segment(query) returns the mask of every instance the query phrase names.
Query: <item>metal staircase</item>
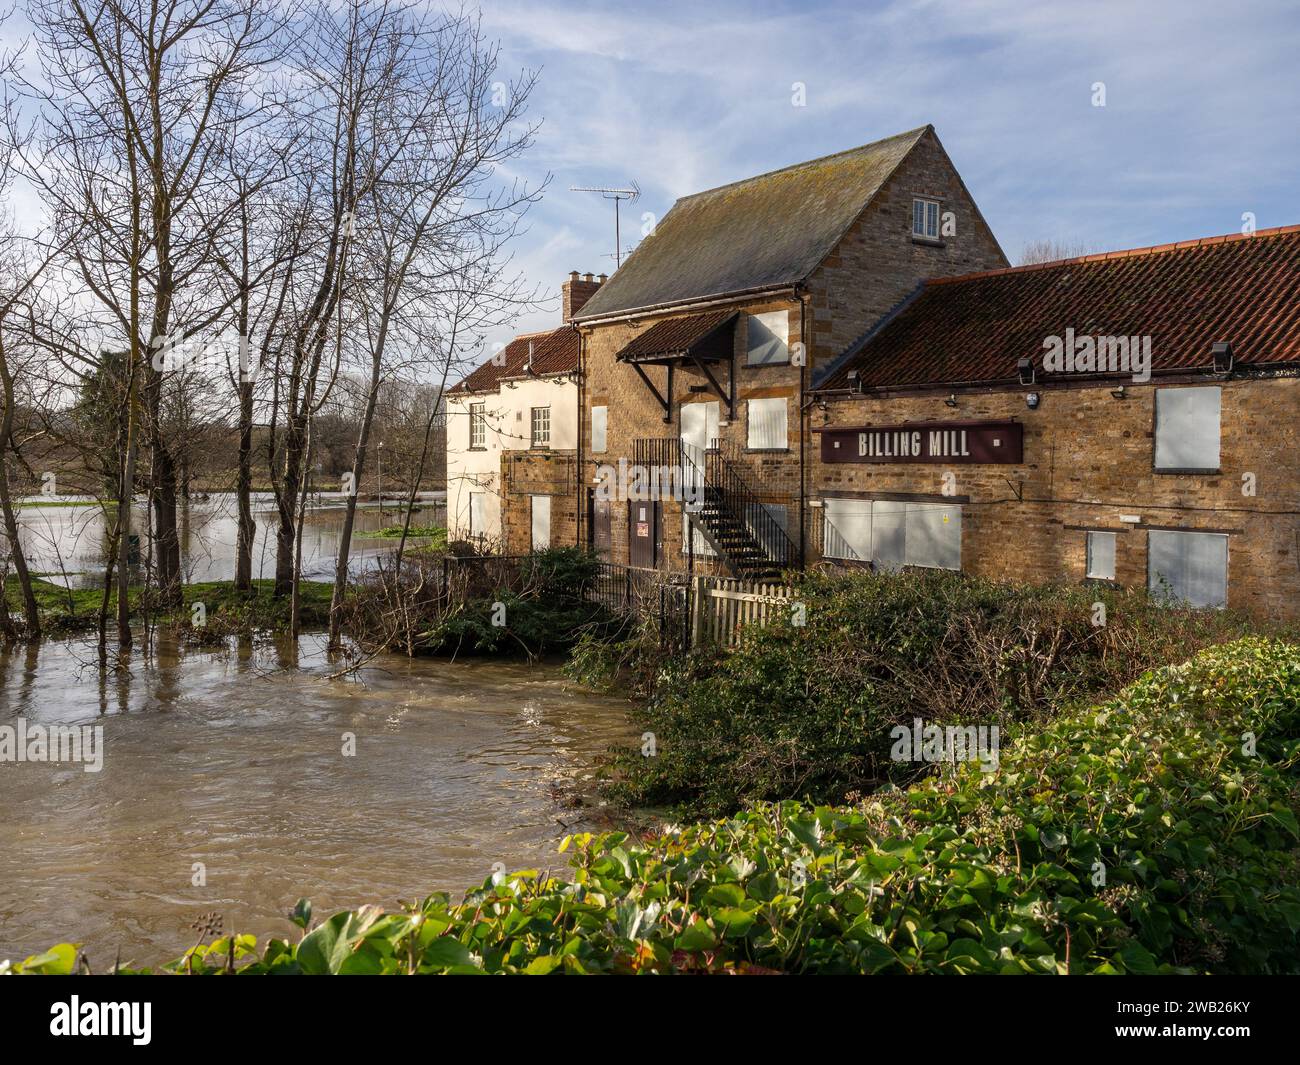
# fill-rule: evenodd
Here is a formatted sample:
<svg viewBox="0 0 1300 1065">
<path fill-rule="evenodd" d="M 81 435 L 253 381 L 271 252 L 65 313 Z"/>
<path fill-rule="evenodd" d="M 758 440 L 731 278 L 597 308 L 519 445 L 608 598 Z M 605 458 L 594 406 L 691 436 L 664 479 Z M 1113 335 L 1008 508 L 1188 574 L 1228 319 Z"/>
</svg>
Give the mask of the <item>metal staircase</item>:
<svg viewBox="0 0 1300 1065">
<path fill-rule="evenodd" d="M 683 466 L 693 465 L 702 487 L 700 503 L 687 509 L 689 525 L 699 530 L 716 554 L 728 564 L 735 576 L 750 579 L 772 579 L 797 562 L 797 549 L 782 525 L 762 504 L 742 473 L 743 465 L 737 454 L 722 449 L 715 440 L 713 447 L 693 456 L 689 447 L 683 445 Z"/>
<path fill-rule="evenodd" d="M 678 484 L 699 502 L 684 504 L 690 528 L 697 529 L 721 561 L 732 570 L 734 576 L 751 579 L 770 579 L 798 563 L 798 550 L 780 522 L 764 507 L 742 473 L 745 465 L 737 451 L 724 449 L 716 439 L 706 450 L 689 444 L 677 437 L 635 439 L 632 462 L 645 468 L 678 471 Z"/>
</svg>

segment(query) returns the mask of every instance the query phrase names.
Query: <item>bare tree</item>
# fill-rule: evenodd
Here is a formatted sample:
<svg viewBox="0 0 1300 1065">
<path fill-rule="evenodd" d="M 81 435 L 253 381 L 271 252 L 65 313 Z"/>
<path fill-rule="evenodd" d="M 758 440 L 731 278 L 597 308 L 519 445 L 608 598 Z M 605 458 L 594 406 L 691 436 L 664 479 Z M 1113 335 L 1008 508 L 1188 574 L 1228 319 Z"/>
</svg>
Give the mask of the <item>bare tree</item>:
<svg viewBox="0 0 1300 1065">
<path fill-rule="evenodd" d="M 359 305 L 368 359 L 365 399 L 350 478 L 355 490 L 364 477 L 379 388 L 400 364 L 408 364 L 416 353 L 449 350 L 420 341 L 437 329 L 440 305 L 449 291 L 464 296 L 471 278 L 473 299 L 486 310 L 512 309 L 529 298 L 520 279 L 506 272 L 504 247 L 541 191 L 518 185 L 497 187 L 497 169 L 527 149 L 536 130 L 521 121 L 535 80 L 528 74 L 510 84 L 496 82 L 497 49 L 483 39 L 477 21 L 460 16 L 442 16 L 432 21 L 403 15 L 391 25 L 399 39 L 389 77 L 389 100 L 365 136 L 403 144 L 403 151 L 389 163 L 385 180 L 373 184 L 356 218 L 357 242 L 350 293 Z M 348 495 L 336 566 L 329 630 L 331 649 L 338 646 L 357 501 L 356 490 Z M 428 368 L 445 376 L 447 366 Z"/>
<path fill-rule="evenodd" d="M 1064 241 L 1053 239 L 1040 239 L 1026 242 L 1022 251 L 1019 265 L 1026 265 L 1051 262 L 1093 254 L 1097 248 L 1082 241 Z"/>
<path fill-rule="evenodd" d="M 56 239 L 76 230 L 79 239 L 68 242 L 67 271 L 95 308 L 101 351 L 125 351 L 128 394 L 118 505 L 118 645 L 130 646 L 127 558 L 140 443 L 149 447 L 148 488 L 158 583 L 164 602 L 177 603 L 181 595 L 176 463 L 162 425 L 164 357 L 183 341 L 207 334 L 229 309 L 213 296 L 214 234 L 224 231 L 239 202 L 221 180 L 217 160 L 228 156 L 236 130 L 253 125 L 276 106 L 273 98 L 252 88 L 283 40 L 273 4 L 257 0 L 33 0 L 28 7 L 42 76 L 25 82 L 27 101 L 40 115 L 38 150 L 29 155 L 25 175 L 39 190 L 54 221 Z"/>
</svg>

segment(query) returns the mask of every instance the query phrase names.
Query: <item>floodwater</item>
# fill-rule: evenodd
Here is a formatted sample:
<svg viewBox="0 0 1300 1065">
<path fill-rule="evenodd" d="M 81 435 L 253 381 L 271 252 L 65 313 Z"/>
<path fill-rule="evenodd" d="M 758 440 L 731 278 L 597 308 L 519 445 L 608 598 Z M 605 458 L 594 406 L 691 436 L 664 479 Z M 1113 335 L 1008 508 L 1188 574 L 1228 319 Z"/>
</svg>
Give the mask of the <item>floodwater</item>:
<svg viewBox="0 0 1300 1065">
<path fill-rule="evenodd" d="M 192 922 L 213 911 L 240 933 L 294 935 L 287 915 L 299 896 L 311 897 L 317 916 L 374 901 L 389 908 L 440 889 L 458 896 L 490 875 L 495 867 L 564 869 L 555 847 L 564 833 L 599 828 L 599 810 L 575 808 L 566 800 L 610 745 L 631 739 L 626 702 L 569 689 L 555 666 L 482 660 L 379 658 L 351 677 L 334 679 L 319 636 L 306 635 L 298 642 L 231 642 L 224 651 L 182 650 L 161 640 L 149 653 L 136 649 L 116 673 L 101 674 L 89 640 L 54 641 L 0 652 L 0 736 L 37 725 L 102 726 L 103 763 L 98 773 L 72 762 L 0 760 L 0 958 L 21 958 L 62 941 L 80 942 L 97 972 L 120 958 L 142 964 L 168 961 L 196 942 Z M 103 574 L 104 518 L 96 507 L 25 508 L 20 533 L 33 570 L 74 586 L 98 584 Z M 236 510 L 232 496 L 191 503 L 182 523 L 183 568 L 190 582 L 233 577 Z M 329 499 L 312 510 L 304 535 L 304 576 L 332 579 L 343 511 Z M 258 525 L 253 574 L 271 577 L 274 569 L 274 516 L 268 496 L 254 501 Z M 364 567 L 395 546 L 395 541 L 354 539 L 353 566 Z M 398 511 L 358 510 L 361 532 L 397 523 Z M 440 524 L 443 505 L 427 500 L 413 524 Z"/>
<path fill-rule="evenodd" d="M 30 568 L 48 581 L 76 587 L 98 586 L 102 582 L 107 536 L 105 517 L 98 506 L 22 506 L 20 501 L 20 537 Z M 237 501 L 233 493 L 216 493 L 205 499 L 195 499 L 180 511 L 179 524 L 183 573 L 187 582 L 233 579 L 237 536 Z M 344 514 L 344 499 L 339 493 L 315 496 L 303 532 L 303 577 L 310 580 L 332 580 Z M 382 510 L 371 502 L 358 507 L 349 568 L 356 573 L 396 547 L 396 540 L 366 538 L 364 533 L 401 523 L 401 510 L 389 499 Z M 274 577 L 276 515 L 273 496 L 268 493 L 253 493 L 252 506 L 256 527 L 252 560 L 254 577 Z M 445 524 L 445 493 L 423 493 L 411 522 L 413 526 Z M 140 578 L 148 557 L 134 558 L 135 578 Z M 138 509 L 133 524 L 137 530 L 144 527 L 145 514 Z"/>
<path fill-rule="evenodd" d="M 198 938 L 189 925 L 213 911 L 240 933 L 293 935 L 287 913 L 300 895 L 312 898 L 317 916 L 372 901 L 390 907 L 439 889 L 459 894 L 490 876 L 494 866 L 563 870 L 556 843 L 566 832 L 592 829 L 593 809 L 571 807 L 561 798 L 611 744 L 631 739 L 625 701 L 569 690 L 554 666 L 479 660 L 379 659 L 354 678 L 331 680 L 319 637 L 305 636 L 298 648 L 231 644 L 225 652 L 178 651 L 163 644 L 147 659 L 137 652 L 127 674 L 100 676 L 90 643 L 70 640 L 0 653 L 0 725 L 102 725 L 102 770 L 93 773 L 74 763 L 0 761 L 0 957 L 21 958 L 61 941 L 81 942 L 95 970 L 111 965 L 120 948 L 123 963 L 169 961 Z"/>
</svg>

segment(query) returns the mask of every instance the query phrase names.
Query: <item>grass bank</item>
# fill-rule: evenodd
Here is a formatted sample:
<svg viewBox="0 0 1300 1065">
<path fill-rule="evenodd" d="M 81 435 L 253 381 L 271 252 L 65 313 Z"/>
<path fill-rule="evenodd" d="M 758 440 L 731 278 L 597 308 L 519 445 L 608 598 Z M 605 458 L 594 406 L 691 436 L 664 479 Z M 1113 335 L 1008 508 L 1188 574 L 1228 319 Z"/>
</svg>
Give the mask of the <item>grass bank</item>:
<svg viewBox="0 0 1300 1065">
<path fill-rule="evenodd" d="M 412 525 L 407 532 L 407 539 L 412 542 L 410 546 L 412 550 L 442 552 L 446 550 L 448 542 L 447 531 L 443 525 Z M 370 531 L 358 532 L 354 534 L 354 539 L 369 539 L 400 540 L 403 534 L 403 528 L 400 524 Z"/>
<path fill-rule="evenodd" d="M 231 632 L 285 628 L 289 619 L 289 600 L 273 597 L 274 581 L 270 579 L 254 580 L 252 595 L 237 591 L 232 581 L 195 582 L 184 586 L 182 608 L 164 611 L 151 604 L 143 588 L 131 588 L 129 595 L 132 618 L 143 621 L 145 606 L 150 606 L 149 615 L 155 623 L 174 625 L 195 637 L 205 635 L 193 624 L 196 604 L 202 604 L 207 637 L 217 638 Z M 41 579 L 33 579 L 33 587 L 46 635 L 56 636 L 82 634 L 95 630 L 103 590 L 99 588 L 69 588 Z M 301 615 L 304 626 L 317 627 L 327 623 L 332 590 L 330 582 L 301 582 Z M 12 576 L 6 581 L 5 590 L 10 611 L 17 617 L 22 611 L 22 594 L 17 578 Z M 110 591 L 109 622 L 112 627 L 117 599 L 116 590 Z"/>
<path fill-rule="evenodd" d="M 634 841 L 623 833 L 566 840 L 571 866 L 566 880 L 527 870 L 495 876 L 456 902 L 439 893 L 395 914 L 373 906 L 337 914 L 312 928 L 310 905 L 300 901 L 294 919 L 307 931 L 297 941 L 234 935 L 207 942 L 159 970 L 178 973 L 630 973 L 661 972 L 1146 974 L 1151 973 L 1294 973 L 1300 966 L 1300 864 L 1297 779 L 1300 727 L 1300 645 L 1251 637 L 1204 651 L 1184 665 L 1153 670 L 1113 698 L 1065 713 L 1041 727 L 1024 723 L 992 773 L 971 762 L 944 769 L 908 790 L 888 786 L 869 801 L 840 807 L 761 803 L 734 817 Z M 76 944 L 62 944 L 11 967 L 18 973 L 68 973 L 80 967 Z"/>
</svg>

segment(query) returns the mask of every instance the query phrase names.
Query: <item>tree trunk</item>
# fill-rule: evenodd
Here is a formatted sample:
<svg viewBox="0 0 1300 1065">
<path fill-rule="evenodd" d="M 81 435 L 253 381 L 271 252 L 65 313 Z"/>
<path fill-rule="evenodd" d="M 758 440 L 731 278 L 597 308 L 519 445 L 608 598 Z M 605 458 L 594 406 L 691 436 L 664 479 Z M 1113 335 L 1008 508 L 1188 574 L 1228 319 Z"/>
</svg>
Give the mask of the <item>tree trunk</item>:
<svg viewBox="0 0 1300 1065">
<path fill-rule="evenodd" d="M 369 439 L 376 407 L 381 374 L 380 360 L 377 356 L 373 361 L 366 405 L 355 451 L 352 472 L 353 491 L 348 494 L 343 524 L 340 537 L 330 609 L 328 650 L 337 651 L 340 641 L 341 611 L 347 585 L 351 538 L 354 526 L 359 487 L 364 470 Z"/>
<path fill-rule="evenodd" d="M 291 414 L 285 433 L 285 452 L 283 476 L 277 500 L 278 520 L 276 535 L 276 567 L 274 593 L 277 598 L 292 594 L 294 581 L 295 532 L 296 526 L 295 515 L 301 483 L 300 477 L 302 457 L 302 449 L 296 415 Z"/>
<path fill-rule="evenodd" d="M 24 619 L 27 635 L 32 639 L 40 637 L 40 619 L 30 575 L 19 538 L 16 518 L 11 499 L 6 458 L 12 436 L 14 413 L 14 397 L 13 382 L 3 350 L 0 348 L 0 384 L 3 388 L 4 413 L 0 425 L 0 507 L 3 511 L 4 527 L 24 601 Z M 0 599 L 6 598 L 6 589 L 0 583 Z"/>
<path fill-rule="evenodd" d="M 237 497 L 238 505 L 238 519 L 235 587 L 237 591 L 248 592 L 252 591 L 252 555 L 256 530 L 251 507 L 252 473 L 253 383 L 249 381 L 239 383 L 240 403 Z"/>
</svg>

